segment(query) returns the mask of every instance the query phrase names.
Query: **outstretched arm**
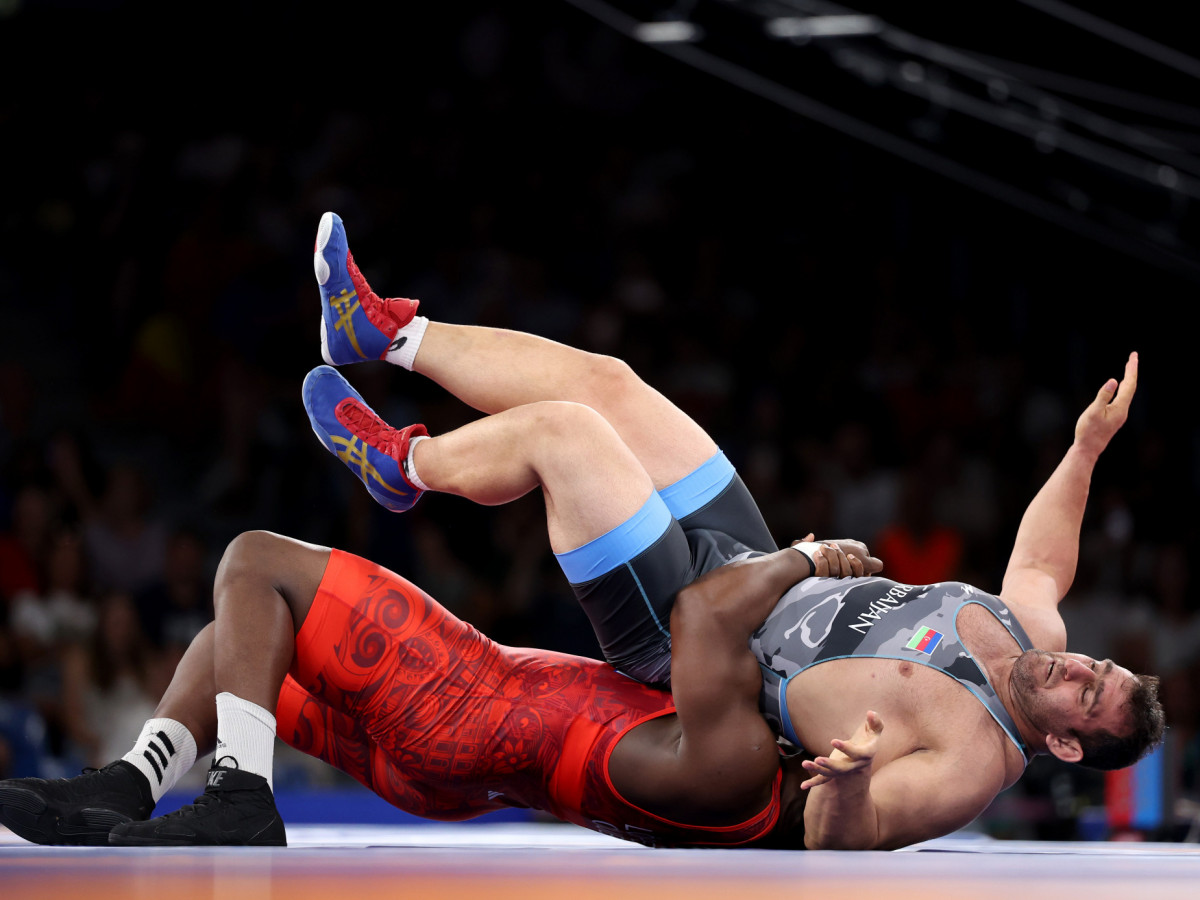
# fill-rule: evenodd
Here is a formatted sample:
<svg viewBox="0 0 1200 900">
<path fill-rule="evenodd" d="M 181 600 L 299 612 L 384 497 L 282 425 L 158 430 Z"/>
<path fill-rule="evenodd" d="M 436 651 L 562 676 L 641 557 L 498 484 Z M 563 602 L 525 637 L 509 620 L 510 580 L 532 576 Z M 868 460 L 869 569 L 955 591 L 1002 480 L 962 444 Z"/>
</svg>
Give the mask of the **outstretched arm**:
<svg viewBox="0 0 1200 900">
<path fill-rule="evenodd" d="M 1111 439 L 1125 422 L 1137 384 L 1138 356 L 1133 352 L 1127 361 L 1123 380 L 1109 379 L 1077 421 L 1074 442 L 1055 471 L 1030 504 L 1022 519 L 1005 575 L 1001 596 L 1009 601 L 1053 610 L 1066 593 L 1074 578 L 1078 556 L 1080 530 L 1094 466 Z"/>
</svg>

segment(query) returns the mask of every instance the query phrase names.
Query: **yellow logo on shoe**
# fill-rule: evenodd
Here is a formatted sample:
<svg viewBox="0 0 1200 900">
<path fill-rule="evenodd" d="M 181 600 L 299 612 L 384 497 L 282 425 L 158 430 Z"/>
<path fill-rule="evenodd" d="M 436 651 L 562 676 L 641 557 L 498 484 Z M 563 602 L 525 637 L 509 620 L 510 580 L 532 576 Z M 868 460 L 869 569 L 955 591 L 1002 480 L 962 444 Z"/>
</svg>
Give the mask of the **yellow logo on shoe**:
<svg viewBox="0 0 1200 900">
<path fill-rule="evenodd" d="M 369 477 L 390 492 L 404 498 L 408 498 L 409 492 L 396 489 L 386 482 L 383 477 L 367 458 L 366 454 L 367 446 L 365 442 L 354 436 L 347 439 L 336 435 L 330 435 L 333 442 L 339 449 L 335 449 L 335 455 L 352 469 L 357 468 L 361 480 L 366 484 Z"/>
<path fill-rule="evenodd" d="M 366 358 L 357 341 L 353 325 L 352 316 L 360 307 L 356 292 L 343 289 L 339 295 L 330 297 L 330 304 L 339 317 L 334 325 L 335 329 L 343 331 L 360 358 Z"/>
</svg>

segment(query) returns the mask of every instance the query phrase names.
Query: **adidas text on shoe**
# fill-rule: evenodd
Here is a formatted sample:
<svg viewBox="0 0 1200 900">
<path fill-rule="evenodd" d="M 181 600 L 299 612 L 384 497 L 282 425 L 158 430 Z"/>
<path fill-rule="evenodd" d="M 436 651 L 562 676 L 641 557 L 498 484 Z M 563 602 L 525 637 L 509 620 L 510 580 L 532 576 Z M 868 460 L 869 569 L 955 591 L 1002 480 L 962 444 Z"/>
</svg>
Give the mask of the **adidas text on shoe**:
<svg viewBox="0 0 1200 900">
<path fill-rule="evenodd" d="M 34 843 L 46 845 L 107 845 L 109 832 L 117 825 L 148 819 L 155 805 L 147 779 L 134 766 L 122 760 L 71 778 L 50 780 L 35 778 L 12 779 L 0 782 L 0 822 L 19 836 Z"/>
</svg>

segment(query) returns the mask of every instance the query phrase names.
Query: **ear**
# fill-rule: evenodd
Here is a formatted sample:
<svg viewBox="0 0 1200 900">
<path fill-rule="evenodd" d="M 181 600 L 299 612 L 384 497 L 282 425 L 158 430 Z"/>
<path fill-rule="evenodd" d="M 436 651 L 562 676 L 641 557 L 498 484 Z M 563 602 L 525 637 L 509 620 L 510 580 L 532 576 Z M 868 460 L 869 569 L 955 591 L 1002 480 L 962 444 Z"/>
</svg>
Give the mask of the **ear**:
<svg viewBox="0 0 1200 900">
<path fill-rule="evenodd" d="M 1062 737 L 1049 734 L 1046 737 L 1046 746 L 1050 753 L 1060 760 L 1070 763 L 1078 763 L 1082 758 L 1083 752 L 1079 739 L 1073 736 Z"/>
</svg>

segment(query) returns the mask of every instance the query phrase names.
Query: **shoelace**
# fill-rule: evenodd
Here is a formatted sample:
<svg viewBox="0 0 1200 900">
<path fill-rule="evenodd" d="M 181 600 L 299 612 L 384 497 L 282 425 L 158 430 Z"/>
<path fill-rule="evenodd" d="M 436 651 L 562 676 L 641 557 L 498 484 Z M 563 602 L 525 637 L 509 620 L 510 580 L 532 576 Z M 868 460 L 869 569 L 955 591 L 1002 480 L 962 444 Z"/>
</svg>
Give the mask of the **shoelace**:
<svg viewBox="0 0 1200 900">
<path fill-rule="evenodd" d="M 359 403 L 352 398 L 346 398 L 339 403 L 335 410 L 335 416 L 353 432 L 374 448 L 388 455 L 394 455 L 397 442 L 395 436 L 397 430 L 388 425 L 378 417 L 371 414 Z"/>
<path fill-rule="evenodd" d="M 382 298 L 372 290 L 354 261 L 353 254 L 347 251 L 347 269 L 359 297 L 360 303 L 369 320 L 381 331 L 387 334 L 393 334 L 395 330 L 411 321 L 415 311 L 414 301 L 407 298 Z"/>
<path fill-rule="evenodd" d="M 182 817 L 188 814 L 191 809 L 204 807 L 217 802 L 216 796 L 206 792 L 196 797 L 191 804 L 186 805 L 173 812 L 164 815 L 162 818 Z"/>
</svg>

